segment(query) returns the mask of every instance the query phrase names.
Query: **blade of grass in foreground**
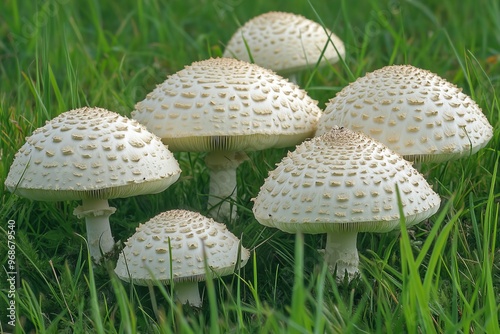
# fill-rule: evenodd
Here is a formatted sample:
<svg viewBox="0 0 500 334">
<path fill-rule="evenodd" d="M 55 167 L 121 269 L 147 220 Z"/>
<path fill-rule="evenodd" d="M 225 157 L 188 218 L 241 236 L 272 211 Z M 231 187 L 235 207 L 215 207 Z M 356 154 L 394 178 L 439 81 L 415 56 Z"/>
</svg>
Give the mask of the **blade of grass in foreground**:
<svg viewBox="0 0 500 334">
<path fill-rule="evenodd" d="M 321 271 L 317 281 L 316 290 L 317 297 L 316 302 L 317 303 L 316 308 L 316 316 L 314 320 L 314 333 L 317 334 L 324 333 L 325 331 L 326 322 L 325 318 L 323 314 L 324 292 L 325 280 L 328 267 L 325 262 L 321 267 Z"/>
<path fill-rule="evenodd" d="M 88 267 L 89 271 L 88 276 L 86 279 L 89 288 L 90 294 L 90 300 L 91 314 L 94 326 L 95 332 L 99 334 L 104 333 L 103 321 L 101 317 L 98 297 L 94 274 L 93 269 L 93 262 L 89 252 L 88 254 Z"/>
<path fill-rule="evenodd" d="M 110 272 L 111 280 L 112 287 L 117 300 L 116 301 L 117 306 L 120 313 L 120 332 L 126 333 L 128 334 L 135 333 L 135 328 L 137 328 L 137 319 L 134 308 L 130 301 L 127 297 L 127 293 L 118 278 Z"/>
<path fill-rule="evenodd" d="M 498 331 L 499 327 L 499 322 L 498 313 L 500 310 L 500 305 L 497 305 L 497 301 L 495 297 L 496 292 L 494 288 L 492 279 L 493 275 L 492 271 L 492 267 L 494 263 L 494 256 L 496 248 L 497 224 L 499 220 L 499 213 L 500 203 L 495 202 L 495 182 L 498 169 L 498 165 L 499 159 L 497 158 L 494 168 L 488 199 L 486 205 L 484 220 L 484 230 L 483 243 L 486 247 L 483 248 L 483 267 L 481 279 L 484 285 L 484 295 L 486 296 L 485 307 L 485 314 L 490 316 L 486 320 L 485 326 L 486 332 L 491 333 Z"/>
<path fill-rule="evenodd" d="M 484 204 L 476 204 L 473 195 L 469 197 L 474 235 L 477 244 L 476 249 L 460 258 L 462 263 L 457 263 L 457 257 L 452 258 L 452 274 L 454 278 L 454 292 L 459 296 L 460 304 L 456 307 L 460 309 L 460 314 L 455 317 L 461 328 L 464 332 L 474 328 L 480 331 L 490 333 L 498 333 L 498 328 L 500 307 L 497 300 L 497 292 L 494 287 L 493 279 L 494 275 L 493 270 L 496 249 L 497 225 L 499 218 L 499 204 L 495 200 L 495 188 L 498 165 L 498 157 L 493 169 L 488 198 Z M 483 215 L 477 219 L 474 211 L 484 205 Z M 472 257 L 477 257 L 474 261 L 466 261 Z M 464 278 L 460 282 L 460 276 Z"/>
<path fill-rule="evenodd" d="M 402 297 L 403 313 L 405 317 L 407 330 L 411 333 L 417 332 L 420 329 L 427 333 L 435 332 L 435 320 L 432 315 L 432 311 L 430 307 L 430 303 L 434 296 L 432 295 L 433 289 L 432 283 L 438 284 L 439 279 L 435 271 L 441 258 L 442 251 L 454 224 L 457 220 L 459 214 L 455 215 L 440 231 L 440 227 L 445 219 L 447 210 L 450 204 L 449 201 L 436 220 L 430 234 L 427 238 L 418 257 L 414 257 L 402 209 L 399 188 L 397 192 L 401 220 L 400 218 L 401 238 L 400 242 L 403 290 Z M 423 256 L 430 258 L 423 282 L 420 272 L 422 265 Z M 430 251 L 430 246 L 433 242 L 435 248 Z"/>
<path fill-rule="evenodd" d="M 303 280 L 304 280 L 303 272 L 304 268 L 303 262 L 304 252 L 304 238 L 302 233 L 297 233 L 295 241 L 295 255 L 294 278 L 294 284 L 292 294 L 292 298 L 290 314 L 290 326 L 289 333 L 300 333 L 299 329 L 303 328 L 307 333 L 312 331 L 308 317 L 306 304 L 306 298 L 304 284 Z M 297 329 L 293 328 L 297 326 Z"/>
<path fill-rule="evenodd" d="M 219 329 L 218 318 L 218 313 L 217 300 L 215 290 L 215 286 L 213 281 L 208 274 L 211 270 L 208 264 L 206 255 L 205 257 L 204 255 L 205 271 L 208 277 L 206 281 L 206 285 L 209 305 L 210 315 L 210 333 L 215 334 L 220 333 Z"/>
<path fill-rule="evenodd" d="M 164 285 L 157 282 L 154 287 L 161 291 L 160 292 L 164 299 L 166 300 L 169 311 L 167 314 L 163 308 L 159 309 L 159 314 L 158 325 L 162 330 L 162 332 L 172 332 L 185 333 L 187 334 L 195 332 L 188 321 L 188 319 L 184 313 L 181 304 L 174 301 L 174 295 L 170 287 L 167 293 L 167 289 Z"/>
</svg>

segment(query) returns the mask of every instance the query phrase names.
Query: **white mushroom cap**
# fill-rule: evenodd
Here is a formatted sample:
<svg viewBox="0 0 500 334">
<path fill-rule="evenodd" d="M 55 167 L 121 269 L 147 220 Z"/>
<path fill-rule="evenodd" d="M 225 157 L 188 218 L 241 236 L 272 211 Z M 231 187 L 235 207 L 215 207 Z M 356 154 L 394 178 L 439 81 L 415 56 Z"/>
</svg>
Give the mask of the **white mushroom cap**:
<svg viewBox="0 0 500 334">
<path fill-rule="evenodd" d="M 244 266 L 249 258 L 249 251 L 240 245 L 240 241 L 227 229 L 225 225 L 217 222 L 198 213 L 184 210 L 172 210 L 159 214 L 137 228 L 135 234 L 126 241 L 125 247 L 119 257 L 115 271 L 120 279 L 140 285 L 147 285 L 153 283 L 155 279 L 165 284 L 170 284 L 171 280 L 170 272 L 172 272 L 174 282 L 195 281 L 206 281 L 206 273 L 204 259 L 206 258 L 207 264 L 216 274 L 222 276 L 230 274 L 234 271 L 236 266 Z M 237 263 L 239 252 L 241 261 L 239 265 Z M 168 251 L 170 242 L 171 253 Z"/>
<path fill-rule="evenodd" d="M 437 75 L 425 70 L 408 65 L 387 66 L 361 77 L 339 92 L 327 105 L 320 120 L 316 135 L 322 135 L 335 126 L 343 126 L 363 133 L 383 143 L 409 160 L 416 161 L 445 161 L 473 154 L 486 145 L 493 135 L 492 127 L 478 105 L 458 88 Z"/>
<path fill-rule="evenodd" d="M 196 62 L 169 77 L 148 95 L 146 99 L 136 104 L 136 110 L 132 113 L 133 117 L 162 139 L 172 151 L 210 152 L 215 150 L 230 151 L 260 150 L 267 148 L 293 146 L 314 134 L 321 111 L 317 105 L 317 101 L 311 99 L 304 90 L 282 78 L 271 71 L 249 63 L 227 58 L 214 58 Z"/>
<path fill-rule="evenodd" d="M 315 64 L 322 57 L 322 63 L 336 63 L 339 59 L 339 55 L 344 58 L 345 50 L 343 42 L 334 34 L 326 28 L 317 23 L 297 14 L 273 11 L 259 15 L 246 23 L 235 32 L 227 45 L 223 57 L 231 57 L 250 62 L 249 50 L 255 64 L 282 73 L 299 71 Z"/>
<path fill-rule="evenodd" d="M 401 194 L 402 208 L 408 225 L 413 225 L 433 215 L 439 208 L 440 198 L 431 188 L 422 175 L 400 156 L 380 143 L 362 134 L 343 128 L 336 128 L 325 134 L 303 143 L 285 157 L 268 176 L 254 201 L 253 211 L 256 218 L 261 224 L 292 233 L 301 232 L 313 234 L 320 233 L 353 231 L 362 232 L 385 232 L 398 227 L 400 217 L 396 189 L 397 185 Z"/>
<path fill-rule="evenodd" d="M 172 153 L 165 147 L 159 138 L 149 132 L 137 122 L 105 109 L 87 107 L 68 111 L 49 121 L 42 127 L 35 130 L 16 154 L 5 183 L 8 189 L 19 195 L 30 199 L 48 201 L 90 199 L 109 199 L 161 192 L 177 180 L 180 174 L 180 168 Z"/>
</svg>

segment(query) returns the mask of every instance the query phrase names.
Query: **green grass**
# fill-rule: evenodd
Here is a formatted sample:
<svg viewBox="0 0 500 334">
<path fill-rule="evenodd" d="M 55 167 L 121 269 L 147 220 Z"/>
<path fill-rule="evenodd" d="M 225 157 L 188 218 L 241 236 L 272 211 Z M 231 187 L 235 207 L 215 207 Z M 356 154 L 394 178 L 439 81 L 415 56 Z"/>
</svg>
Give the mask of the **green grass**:
<svg viewBox="0 0 500 334">
<path fill-rule="evenodd" d="M 26 2 L 7 0 L 0 3 L 0 178 L 3 184 L 16 151 L 32 131 L 62 112 L 85 105 L 98 106 L 129 116 L 134 104 L 168 76 L 191 62 L 221 55 L 224 45 L 240 24 L 261 13 L 272 10 L 293 11 L 324 24 L 344 40 L 347 51 L 346 62 L 300 74 L 299 80 L 321 107 L 343 87 L 365 73 L 390 64 L 406 63 L 433 71 L 457 85 L 476 100 L 496 131 L 488 147 L 468 158 L 443 164 L 421 166 L 428 180 L 443 199 L 443 208 L 428 221 L 411 228 L 384 234 L 362 234 L 358 239 L 363 277 L 348 284 L 336 284 L 317 251 L 325 242 L 321 235 L 294 236 L 260 226 L 252 216 L 250 198 L 255 197 L 268 171 L 287 153 L 285 149 L 256 152 L 239 168 L 239 221 L 228 222 L 229 229 L 243 238 L 243 244 L 253 252 L 250 261 L 237 275 L 218 279 L 203 285 L 204 305 L 200 310 L 175 304 L 169 288 L 154 289 L 160 316 L 155 318 L 148 289 L 124 284 L 113 275 L 112 265 L 92 268 L 88 261 L 84 224 L 72 215 L 75 202 L 52 203 L 34 202 L 14 196 L 0 186 L 0 261 L 7 264 L 7 220 L 15 220 L 17 277 L 16 300 L 18 320 L 15 332 L 180 333 L 223 332 L 252 333 L 364 333 L 500 333 L 500 250 L 499 241 L 500 179 L 498 168 L 500 149 L 499 113 L 500 65 L 500 6 L 497 0 L 465 1 L 459 4 L 455 0 L 431 1 L 274 1 L 254 0 L 178 1 L 128 1 L 115 2 L 54 0 Z M 160 212 L 178 207 L 206 213 L 207 174 L 200 154 L 177 154 L 183 173 L 179 181 L 162 194 L 110 201 L 119 210 L 110 218 L 115 238 L 124 241 L 134 232 L 135 226 Z M 11 331 L 6 312 L 9 290 L 5 270 L 0 270 L 0 331 Z"/>
</svg>

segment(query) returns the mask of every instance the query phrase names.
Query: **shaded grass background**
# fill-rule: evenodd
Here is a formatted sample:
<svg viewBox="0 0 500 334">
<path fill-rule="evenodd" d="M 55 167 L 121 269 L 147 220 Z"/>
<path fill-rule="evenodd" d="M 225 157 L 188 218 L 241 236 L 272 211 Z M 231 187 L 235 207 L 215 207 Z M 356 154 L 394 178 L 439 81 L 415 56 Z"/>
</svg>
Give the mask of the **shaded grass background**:
<svg viewBox="0 0 500 334">
<path fill-rule="evenodd" d="M 154 319 L 147 290 L 122 284 L 104 268 L 89 268 L 86 254 L 84 225 L 71 214 L 76 203 L 39 203 L 12 196 L 0 186 L 1 226 L 4 230 L 9 219 L 17 221 L 18 314 L 25 330 L 123 332 L 136 327 L 143 333 L 173 330 L 189 332 L 214 331 L 275 332 L 284 328 L 292 332 L 360 332 L 416 332 L 491 332 L 498 329 L 500 277 L 498 218 L 500 187 L 498 183 L 499 130 L 486 149 L 469 158 L 444 164 L 422 166 L 423 172 L 445 202 L 441 213 L 405 233 L 363 234 L 358 241 L 364 277 L 348 285 L 336 285 L 323 267 L 317 251 L 324 244 L 321 236 L 304 235 L 296 241 L 295 236 L 262 227 L 253 219 L 250 199 L 256 195 L 268 171 L 286 154 L 286 149 L 255 152 L 239 170 L 239 219 L 227 225 L 237 235 L 243 235 L 243 245 L 254 250 L 254 258 L 237 277 L 214 281 L 214 288 L 207 290 L 217 296 L 200 311 L 174 305 L 167 289 L 157 290 L 159 302 L 164 302 L 164 319 Z M 32 131 L 62 112 L 86 105 L 103 107 L 128 116 L 136 103 L 168 76 L 191 62 L 221 55 L 225 44 L 240 24 L 268 10 L 292 11 L 324 24 L 346 42 L 346 62 L 302 73 L 299 80 L 321 107 L 343 87 L 365 73 L 390 64 L 410 64 L 433 71 L 462 88 L 477 101 L 496 130 L 499 124 L 500 26 L 500 6 L 497 0 L 457 3 L 453 0 L 435 1 L 272 1 L 226 0 L 204 1 L 130 1 L 113 2 L 56 0 L 29 2 L 7 0 L 0 4 L 0 177 L 2 184 L 15 153 Z M 119 210 L 110 218 L 115 239 L 125 241 L 134 231 L 136 225 L 167 209 L 182 208 L 206 212 L 207 175 L 200 154 L 177 153 L 183 172 L 180 181 L 162 194 L 110 201 Z M 0 271 L 0 322 L 4 328 L 7 293 L 5 273 Z M 6 256 L 6 246 L 0 243 L 2 265 Z"/>
</svg>

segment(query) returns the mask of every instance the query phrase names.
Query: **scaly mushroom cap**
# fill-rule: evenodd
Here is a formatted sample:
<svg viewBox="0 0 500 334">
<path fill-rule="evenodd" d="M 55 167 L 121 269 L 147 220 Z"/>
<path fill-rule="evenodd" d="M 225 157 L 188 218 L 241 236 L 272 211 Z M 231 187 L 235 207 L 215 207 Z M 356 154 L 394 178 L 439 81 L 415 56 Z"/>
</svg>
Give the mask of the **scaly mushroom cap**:
<svg viewBox="0 0 500 334">
<path fill-rule="evenodd" d="M 339 55 L 345 57 L 345 50 L 343 42 L 333 33 L 319 24 L 302 16 L 291 13 L 273 11 L 255 17 L 246 23 L 235 32 L 228 43 L 223 55 L 225 57 L 231 57 L 250 62 L 249 51 L 255 63 L 263 67 L 282 73 L 294 72 L 315 65 L 319 58 L 322 57 L 322 63 L 336 63 L 339 59 Z"/>
<path fill-rule="evenodd" d="M 161 138 L 174 151 L 207 152 L 215 150 L 234 151 L 260 150 L 265 148 L 293 146 L 314 134 L 321 111 L 317 106 L 317 101 L 311 99 L 305 91 L 272 72 L 253 64 L 228 58 L 216 58 L 197 62 L 170 76 L 142 101 L 137 103 L 132 116 Z"/>
<path fill-rule="evenodd" d="M 105 109 L 86 107 L 65 112 L 34 131 L 17 153 L 4 184 L 12 192 L 30 199 L 46 201 L 92 199 L 109 199 L 162 192 L 177 180 L 180 174 L 180 168 L 172 153 L 165 147 L 159 138 L 149 132 L 137 122 Z"/>
<path fill-rule="evenodd" d="M 334 128 L 330 132 L 303 143 L 287 155 L 268 176 L 254 201 L 253 212 L 259 223 L 291 233 L 302 232 L 311 234 L 341 231 L 374 232 L 385 232 L 393 229 L 399 225 L 399 211 L 396 189 L 398 185 L 400 191 L 403 211 L 408 227 L 432 216 L 438 209 L 441 199 L 431 188 L 422 175 L 400 156 L 380 143 L 362 134 L 343 128 Z"/>
<path fill-rule="evenodd" d="M 360 131 L 381 142 L 411 161 L 445 161 L 473 154 L 486 145 L 493 135 L 492 127 L 477 104 L 457 87 L 431 72 L 408 65 L 387 66 L 361 77 L 339 92 L 327 105 L 320 120 L 316 135 L 322 135 L 334 126 L 344 126 L 356 131 Z"/>
<path fill-rule="evenodd" d="M 198 213 L 184 210 L 171 210 L 158 215 L 136 228 L 136 233 L 128 239 L 122 252 L 119 257 L 115 272 L 120 279 L 127 281 L 131 279 L 134 284 L 143 285 L 153 282 L 153 278 L 165 284 L 170 284 L 172 270 L 173 282 L 194 281 L 202 281 L 206 280 L 204 258 L 206 257 L 207 263 L 211 270 L 218 275 L 223 276 L 233 272 L 237 264 L 238 254 L 240 249 L 240 267 L 245 265 L 249 257 L 249 251 L 240 245 L 240 241 L 227 229 L 225 225 L 217 222 Z M 169 242 L 171 251 L 169 252 Z"/>
</svg>

